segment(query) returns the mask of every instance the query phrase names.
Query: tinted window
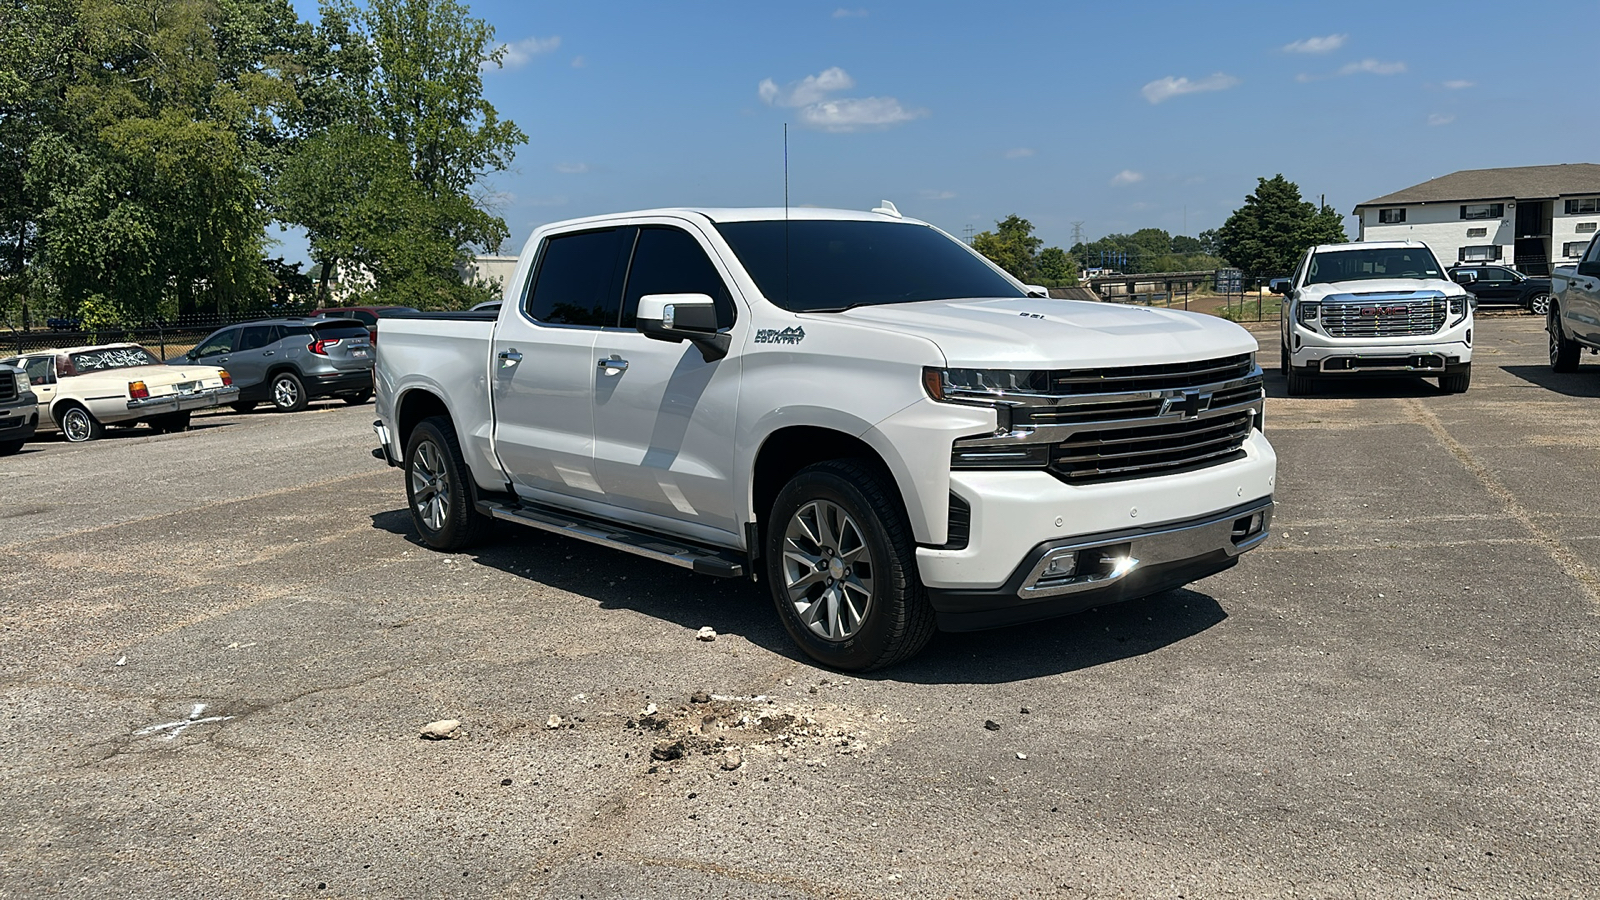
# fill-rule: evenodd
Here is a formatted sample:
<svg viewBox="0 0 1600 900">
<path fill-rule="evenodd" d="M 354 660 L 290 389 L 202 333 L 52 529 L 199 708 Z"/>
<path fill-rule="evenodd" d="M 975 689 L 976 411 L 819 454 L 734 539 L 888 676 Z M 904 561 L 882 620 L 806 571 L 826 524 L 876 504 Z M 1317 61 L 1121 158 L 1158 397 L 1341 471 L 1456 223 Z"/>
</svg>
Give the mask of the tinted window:
<svg viewBox="0 0 1600 900">
<path fill-rule="evenodd" d="M 366 325 L 371 326 L 375 324 L 377 320 L 377 316 L 372 313 L 362 310 L 354 310 L 345 314 L 347 317 L 355 319 Z"/>
<path fill-rule="evenodd" d="M 275 341 L 274 330 L 273 326 L 249 326 L 240 330 L 237 350 L 242 351 L 262 349 Z"/>
<path fill-rule="evenodd" d="M 644 227 L 639 232 L 626 282 L 621 324 L 625 329 L 634 327 L 639 298 L 649 294 L 696 293 L 709 295 L 716 303 L 718 329 L 732 327 L 734 312 L 731 296 L 721 276 L 696 239 L 683 230 L 663 227 Z"/>
<path fill-rule="evenodd" d="M 546 240 L 532 288 L 525 307 L 530 316 L 543 323 L 588 326 L 614 326 L 617 322 L 620 303 L 614 277 L 623 233 L 619 228 L 557 236 Z"/>
<path fill-rule="evenodd" d="M 319 323 L 313 326 L 317 338 L 326 340 L 350 338 L 360 338 L 365 339 L 370 337 L 369 331 L 359 324 L 346 321 L 335 321 L 324 323 Z"/>
<path fill-rule="evenodd" d="M 929 227 L 910 223 L 808 220 L 721 223 L 717 227 L 765 296 L 780 307 L 795 311 L 836 311 L 858 306 L 960 298 L 1021 298 L 1026 294 L 955 241 Z"/>
<path fill-rule="evenodd" d="M 195 352 L 197 356 L 207 356 L 231 352 L 234 346 L 234 342 L 239 333 L 237 329 L 228 329 L 217 333 L 208 338 L 197 347 Z"/>
<path fill-rule="evenodd" d="M 1306 284 L 1332 283 L 1343 281 L 1394 278 L 1438 278 L 1440 269 L 1430 250 L 1420 247 L 1333 251 L 1312 255 Z"/>
</svg>

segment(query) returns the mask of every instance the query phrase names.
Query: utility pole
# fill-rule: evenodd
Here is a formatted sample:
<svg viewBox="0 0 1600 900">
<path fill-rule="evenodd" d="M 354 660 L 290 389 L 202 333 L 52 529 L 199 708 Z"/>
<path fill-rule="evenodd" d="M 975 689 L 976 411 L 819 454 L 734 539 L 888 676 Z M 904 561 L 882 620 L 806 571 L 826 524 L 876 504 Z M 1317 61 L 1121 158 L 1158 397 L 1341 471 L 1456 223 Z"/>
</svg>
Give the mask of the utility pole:
<svg viewBox="0 0 1600 900">
<path fill-rule="evenodd" d="M 974 226 L 970 224 L 964 225 L 963 238 L 964 242 L 969 246 L 973 245 L 974 239 Z"/>
<path fill-rule="evenodd" d="M 1083 244 L 1083 221 L 1074 221 L 1072 224 L 1072 239 L 1073 245 Z"/>
</svg>

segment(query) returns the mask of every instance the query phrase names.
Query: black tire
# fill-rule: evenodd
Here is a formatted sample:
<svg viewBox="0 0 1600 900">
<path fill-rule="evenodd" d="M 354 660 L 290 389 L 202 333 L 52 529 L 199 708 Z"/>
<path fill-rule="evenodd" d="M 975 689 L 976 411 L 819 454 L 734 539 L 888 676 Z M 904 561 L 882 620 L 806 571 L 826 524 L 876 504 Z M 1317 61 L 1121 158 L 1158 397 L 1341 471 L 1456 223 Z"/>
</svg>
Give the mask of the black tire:
<svg viewBox="0 0 1600 900">
<path fill-rule="evenodd" d="M 447 417 L 438 416 L 422 420 L 411 433 L 403 456 L 402 469 L 405 478 L 408 507 L 414 524 L 424 543 L 436 550 L 455 551 L 470 547 L 483 539 L 492 522 L 473 507 L 470 488 L 471 473 L 465 462 L 451 422 Z"/>
<path fill-rule="evenodd" d="M 1439 386 L 1443 392 L 1454 394 L 1464 393 L 1469 389 L 1471 377 L 1470 364 L 1463 367 L 1458 371 L 1439 377 Z"/>
<path fill-rule="evenodd" d="M 191 414 L 190 410 L 174 413 L 161 415 L 147 420 L 152 429 L 162 434 L 183 432 L 190 428 Z"/>
<path fill-rule="evenodd" d="M 290 370 L 276 373 L 271 379 L 269 391 L 270 401 L 278 412 L 297 412 L 305 409 L 309 400 L 303 383 L 299 376 Z"/>
<path fill-rule="evenodd" d="M 1285 373 L 1288 396 L 1294 397 L 1311 395 L 1314 389 L 1314 380 L 1309 374 L 1305 374 L 1302 370 L 1290 364 L 1286 366 Z"/>
<path fill-rule="evenodd" d="M 1287 344 L 1280 342 L 1280 373 L 1287 379 L 1291 366 L 1291 356 Z"/>
<path fill-rule="evenodd" d="M 67 441 L 76 443 L 96 440 L 102 437 L 105 431 L 103 424 L 84 407 L 75 403 L 66 405 L 62 410 L 58 426 Z"/>
<path fill-rule="evenodd" d="M 256 401 L 241 401 L 230 404 L 230 407 L 238 413 L 243 414 L 251 412 L 258 404 Z"/>
<path fill-rule="evenodd" d="M 18 453 L 25 444 L 25 440 L 13 440 L 11 441 L 0 442 L 0 456 L 8 456 Z"/>
<path fill-rule="evenodd" d="M 372 390 L 368 389 L 352 394 L 346 395 L 341 398 L 347 405 L 355 406 L 364 404 L 370 400 L 373 394 Z"/>
<path fill-rule="evenodd" d="M 765 524 L 766 573 L 780 620 L 799 647 L 819 663 L 843 671 L 866 671 L 896 664 L 920 652 L 936 630 L 934 613 L 917 573 L 912 535 L 902 507 L 889 480 L 860 460 L 836 460 L 815 464 L 799 471 L 779 494 Z M 802 534 L 824 531 L 815 517 L 831 509 L 846 518 L 834 518 L 836 551 L 824 553 L 826 541 L 791 540 L 791 528 Z M 864 611 L 840 600 L 864 595 Z M 814 621 L 806 622 L 797 606 L 804 602 Z M 868 570 L 864 579 L 859 570 L 864 559 Z M 830 617 L 829 610 L 846 612 Z"/>
<path fill-rule="evenodd" d="M 1559 373 L 1569 373 L 1578 371 L 1581 348 L 1578 343 L 1566 337 L 1561 323 L 1560 308 L 1552 303 L 1547 320 L 1547 331 L 1549 335 L 1549 358 L 1553 371 Z"/>
</svg>

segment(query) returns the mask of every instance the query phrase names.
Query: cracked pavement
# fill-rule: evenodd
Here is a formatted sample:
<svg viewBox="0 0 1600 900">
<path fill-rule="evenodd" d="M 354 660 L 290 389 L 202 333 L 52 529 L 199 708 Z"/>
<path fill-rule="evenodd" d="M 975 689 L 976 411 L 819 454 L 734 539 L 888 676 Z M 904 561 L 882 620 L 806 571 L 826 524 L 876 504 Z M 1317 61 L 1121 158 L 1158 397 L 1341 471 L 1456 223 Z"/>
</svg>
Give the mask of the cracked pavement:
<svg viewBox="0 0 1600 900">
<path fill-rule="evenodd" d="M 582 897 L 1589 897 L 1600 895 L 1600 685 L 1594 662 L 1600 625 L 1600 517 L 1585 486 L 1600 478 L 1600 364 L 1568 376 L 1550 373 L 1539 319 L 1482 317 L 1472 390 L 1448 397 L 1423 380 L 1338 382 L 1307 398 L 1283 398 L 1274 331 L 1257 331 L 1269 373 L 1268 434 L 1281 456 L 1275 537 L 1234 569 L 1181 590 L 1062 620 L 978 634 L 942 635 L 910 664 L 860 678 L 817 669 L 792 649 L 761 586 L 702 577 L 585 544 L 504 526 L 491 543 L 462 555 L 430 552 L 413 541 L 398 473 L 370 458 L 372 408 L 320 403 L 301 415 L 200 415 L 185 435 L 123 432 L 84 446 L 47 439 L 0 463 L 0 728 L 0 898 L 445 896 Z M 464 723 L 459 740 L 419 741 L 422 725 L 446 717 Z M 663 736 L 684 739 L 682 759 L 651 759 Z M 739 769 L 719 767 L 728 746 L 741 748 Z"/>
</svg>

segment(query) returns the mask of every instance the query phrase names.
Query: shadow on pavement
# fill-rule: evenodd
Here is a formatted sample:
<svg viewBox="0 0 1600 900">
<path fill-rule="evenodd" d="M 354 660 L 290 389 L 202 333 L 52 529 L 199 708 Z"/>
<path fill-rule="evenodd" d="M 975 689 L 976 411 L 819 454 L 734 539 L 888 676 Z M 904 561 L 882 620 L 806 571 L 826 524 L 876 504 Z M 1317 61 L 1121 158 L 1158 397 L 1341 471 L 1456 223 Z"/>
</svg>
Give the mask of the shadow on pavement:
<svg viewBox="0 0 1600 900">
<path fill-rule="evenodd" d="M 1396 398 L 1441 396 L 1442 392 L 1435 381 L 1418 376 L 1400 376 L 1370 377 L 1339 375 L 1315 379 L 1310 395 L 1292 398 L 1298 400 Z M 1265 372 L 1265 388 L 1269 398 L 1288 398 L 1287 382 L 1281 373 L 1275 368 Z"/>
<path fill-rule="evenodd" d="M 1556 373 L 1547 365 L 1510 365 L 1500 367 L 1506 372 L 1522 380 L 1565 396 L 1589 398 L 1600 397 L 1600 367 L 1581 367 L 1576 373 Z"/>
<path fill-rule="evenodd" d="M 824 670 L 798 649 L 780 623 L 765 585 L 744 579 L 715 579 L 610 549 L 499 522 L 489 540 L 468 552 L 475 562 L 595 601 L 603 609 L 629 609 L 693 631 L 708 624 L 720 634 L 737 635 L 774 654 Z M 1064 673 L 1146 654 L 1198 634 L 1223 621 L 1228 615 L 1213 597 L 1187 588 L 1061 618 L 984 632 L 939 633 L 919 656 L 900 666 L 855 677 L 916 683 L 1002 683 Z M 397 509 L 371 515 L 373 527 L 399 536 L 422 548 L 407 510 Z"/>
</svg>

